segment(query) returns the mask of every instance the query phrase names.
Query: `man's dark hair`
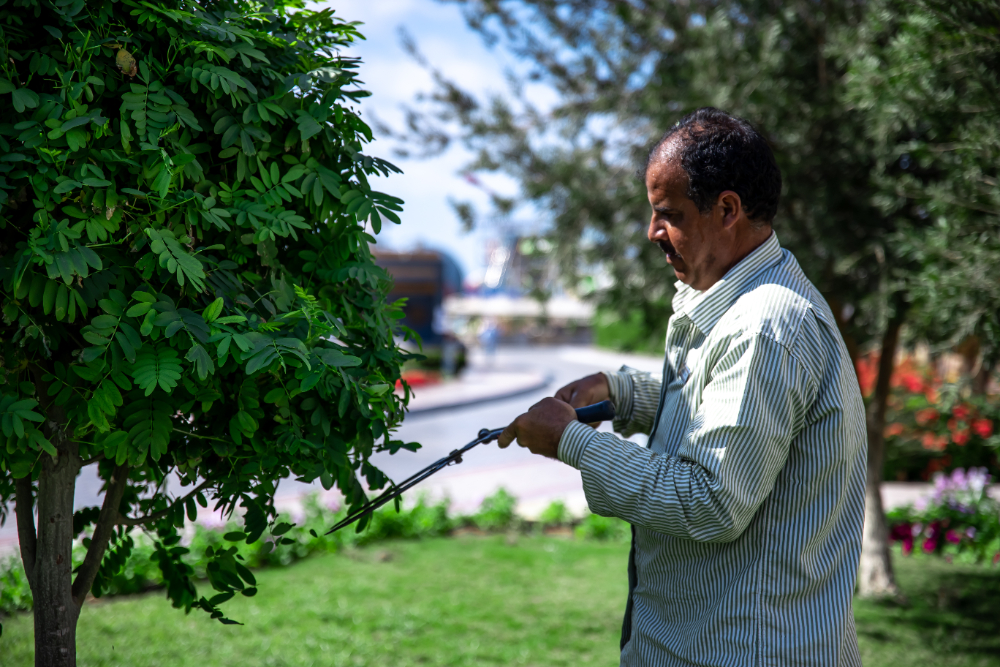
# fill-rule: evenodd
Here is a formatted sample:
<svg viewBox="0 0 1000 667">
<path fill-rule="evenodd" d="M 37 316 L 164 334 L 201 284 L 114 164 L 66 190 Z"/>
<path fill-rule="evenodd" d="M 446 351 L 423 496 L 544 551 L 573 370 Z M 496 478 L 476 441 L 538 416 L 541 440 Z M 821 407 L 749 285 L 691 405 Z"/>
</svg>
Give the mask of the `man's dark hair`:
<svg viewBox="0 0 1000 667">
<path fill-rule="evenodd" d="M 681 164 L 689 179 L 687 194 L 703 213 L 711 209 L 722 191 L 731 190 L 738 194 L 749 219 L 757 226 L 771 223 L 776 214 L 781 190 L 781 174 L 768 142 L 749 122 L 712 107 L 705 107 L 688 114 L 667 131 L 651 149 L 641 173 L 644 181 L 649 167 L 658 157 L 662 146 L 675 135 L 679 135 L 682 143 Z"/>
</svg>

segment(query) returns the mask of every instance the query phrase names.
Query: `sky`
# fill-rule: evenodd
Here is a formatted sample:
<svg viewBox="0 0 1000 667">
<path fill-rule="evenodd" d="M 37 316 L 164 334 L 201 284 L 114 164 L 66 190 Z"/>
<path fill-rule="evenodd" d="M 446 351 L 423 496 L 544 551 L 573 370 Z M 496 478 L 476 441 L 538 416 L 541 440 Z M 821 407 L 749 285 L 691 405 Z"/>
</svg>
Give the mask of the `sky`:
<svg viewBox="0 0 1000 667">
<path fill-rule="evenodd" d="M 362 118 L 374 127 L 373 115 L 391 127 L 402 127 L 402 105 L 413 101 L 420 92 L 430 93 L 434 88 L 431 76 L 402 49 L 399 30 L 402 25 L 412 35 L 424 56 L 447 77 L 481 98 L 491 92 L 501 92 L 506 89 L 504 69 L 517 64 L 501 49 L 488 49 L 478 35 L 468 28 L 458 6 L 427 0 L 335 0 L 332 5 L 343 19 L 365 23 L 360 29 L 367 39 L 346 50 L 344 55 L 361 56 L 360 77 L 372 95 L 361 102 Z M 393 142 L 376 132 L 376 139 L 365 152 L 390 160 L 405 172 L 372 182 L 374 187 L 405 201 L 401 226 L 386 222 L 378 237 L 379 245 L 394 250 L 410 250 L 421 246 L 448 251 L 465 270 L 467 282 L 479 283 L 487 266 L 487 243 L 493 236 L 487 228 L 466 233 L 447 200 L 472 201 L 480 211 L 488 211 L 488 194 L 465 179 L 461 169 L 472 157 L 469 152 L 455 145 L 442 155 L 431 159 L 402 159 L 392 153 Z M 488 184 L 496 190 L 508 195 L 516 192 L 516 184 L 495 179 Z"/>
</svg>

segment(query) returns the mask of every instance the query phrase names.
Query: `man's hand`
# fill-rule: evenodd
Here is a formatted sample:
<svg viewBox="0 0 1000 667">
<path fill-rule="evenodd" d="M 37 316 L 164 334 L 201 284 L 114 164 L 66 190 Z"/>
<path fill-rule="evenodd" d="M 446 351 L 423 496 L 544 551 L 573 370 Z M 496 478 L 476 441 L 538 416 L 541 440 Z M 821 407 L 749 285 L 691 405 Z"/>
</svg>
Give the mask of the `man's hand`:
<svg viewBox="0 0 1000 667">
<path fill-rule="evenodd" d="M 576 419 L 574 408 L 567 403 L 556 398 L 545 398 L 513 421 L 503 432 L 498 439 L 499 448 L 506 448 L 516 439 L 519 445 L 527 448 L 533 453 L 557 459 L 559 441 L 567 425 Z"/>
<path fill-rule="evenodd" d="M 570 383 L 558 390 L 555 394 L 555 398 L 565 402 L 574 408 L 588 406 L 610 398 L 610 393 L 607 378 L 603 373 L 596 373 Z M 599 427 L 600 421 L 589 425 L 595 428 Z"/>
</svg>

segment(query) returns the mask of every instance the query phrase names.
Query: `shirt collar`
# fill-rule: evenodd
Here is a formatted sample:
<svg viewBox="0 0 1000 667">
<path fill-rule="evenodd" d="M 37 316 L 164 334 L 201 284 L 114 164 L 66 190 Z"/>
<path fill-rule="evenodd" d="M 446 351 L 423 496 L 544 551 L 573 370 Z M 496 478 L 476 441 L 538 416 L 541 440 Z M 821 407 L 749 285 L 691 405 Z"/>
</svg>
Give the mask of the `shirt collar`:
<svg viewBox="0 0 1000 667">
<path fill-rule="evenodd" d="M 737 264 L 721 279 L 706 291 L 700 292 L 680 282 L 675 283 L 678 291 L 674 301 L 674 309 L 678 317 L 690 319 L 701 332 L 707 335 L 732 304 L 746 289 L 754 278 L 761 272 L 780 262 L 782 255 L 782 250 L 774 231 L 765 242 Z"/>
</svg>

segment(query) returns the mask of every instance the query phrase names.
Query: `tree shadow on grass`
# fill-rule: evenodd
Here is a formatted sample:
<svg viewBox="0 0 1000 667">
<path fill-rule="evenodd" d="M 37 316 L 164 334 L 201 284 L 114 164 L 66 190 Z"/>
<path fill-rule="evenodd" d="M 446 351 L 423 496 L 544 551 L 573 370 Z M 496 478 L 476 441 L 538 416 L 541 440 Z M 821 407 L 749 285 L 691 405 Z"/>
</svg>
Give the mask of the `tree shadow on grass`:
<svg viewBox="0 0 1000 667">
<path fill-rule="evenodd" d="M 897 569 L 899 584 L 906 598 L 905 602 L 886 600 L 873 602 L 892 623 L 889 627 L 858 627 L 859 634 L 870 640 L 882 643 L 897 640 L 894 630 L 915 634 L 927 647 L 950 654 L 985 655 L 997 658 L 1000 665 L 1000 568 L 993 567 L 953 566 L 945 562 L 922 559 L 918 562 L 906 563 Z"/>
</svg>

